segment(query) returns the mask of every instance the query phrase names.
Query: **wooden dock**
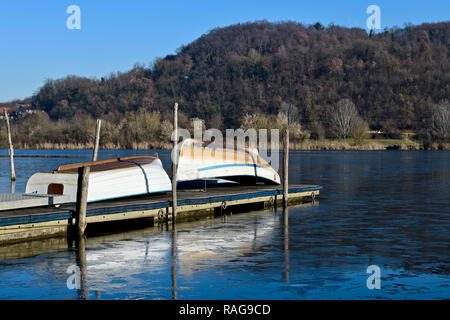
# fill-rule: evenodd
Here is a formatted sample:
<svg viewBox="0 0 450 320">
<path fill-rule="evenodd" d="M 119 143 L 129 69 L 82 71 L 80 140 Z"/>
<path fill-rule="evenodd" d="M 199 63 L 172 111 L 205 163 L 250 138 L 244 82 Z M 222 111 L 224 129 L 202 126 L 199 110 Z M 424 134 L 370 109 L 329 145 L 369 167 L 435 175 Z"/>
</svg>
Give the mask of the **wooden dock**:
<svg viewBox="0 0 450 320">
<path fill-rule="evenodd" d="M 69 201 L 69 196 L 65 195 L 54 195 L 32 194 L 13 194 L 0 194 L 0 212 L 3 210 L 8 210 L 24 208 L 35 207 L 60 204 Z"/>
<path fill-rule="evenodd" d="M 202 217 L 226 214 L 242 211 L 248 211 L 271 206 L 282 205 L 283 191 L 281 186 L 238 186 L 234 187 L 220 187 L 192 190 L 179 190 L 177 202 L 177 221 L 188 219 L 198 219 Z M 74 224 L 75 204 L 63 204 L 58 207 L 51 205 L 37 207 L 6 210 L 0 212 L 0 244 L 30 240 L 49 237 L 59 234 L 66 234 Z M 113 221 L 140 219 L 150 219 L 154 224 L 171 220 L 172 196 L 169 192 L 158 195 L 150 195 L 119 199 L 87 204 L 86 218 L 88 225 L 96 224 Z M 319 194 L 322 187 L 315 185 L 289 185 L 289 204 L 314 200 Z"/>
</svg>

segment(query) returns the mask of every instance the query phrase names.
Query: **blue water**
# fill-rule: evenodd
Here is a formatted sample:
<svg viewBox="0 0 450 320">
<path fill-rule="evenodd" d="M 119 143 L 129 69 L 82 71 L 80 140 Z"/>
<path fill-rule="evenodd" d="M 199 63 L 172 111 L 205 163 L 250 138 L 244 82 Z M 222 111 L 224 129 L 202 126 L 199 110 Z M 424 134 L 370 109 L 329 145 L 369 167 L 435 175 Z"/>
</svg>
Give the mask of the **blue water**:
<svg viewBox="0 0 450 320">
<path fill-rule="evenodd" d="M 0 247 L 0 299 L 312 299 L 450 299 L 450 151 L 397 151 L 341 152 L 316 151 L 312 152 L 290 152 L 290 183 L 321 184 L 323 188 L 319 203 L 289 208 L 287 225 L 281 210 L 262 210 L 188 223 L 179 223 L 175 231 L 170 227 L 153 227 L 87 238 L 84 282 L 80 290 L 67 288 L 67 267 L 77 265 L 78 250 L 69 246 L 65 238 Z M 91 151 L 72 151 L 16 150 L 16 165 L 17 177 L 16 192 L 23 192 L 27 178 L 34 172 L 56 168 L 59 164 L 90 160 Z M 9 192 L 9 158 L 0 158 L 0 192 Z M 367 280 L 370 275 L 366 271 L 371 264 L 380 267 L 380 289 L 368 289 Z M 99 159 L 154 152 L 118 151 L 102 150 Z M 166 168 L 170 167 L 168 151 L 157 151 Z M 37 155 L 56 156 L 52 158 L 21 158 L 20 155 Z M 7 150 L 0 150 L 0 155 L 7 155 Z"/>
</svg>

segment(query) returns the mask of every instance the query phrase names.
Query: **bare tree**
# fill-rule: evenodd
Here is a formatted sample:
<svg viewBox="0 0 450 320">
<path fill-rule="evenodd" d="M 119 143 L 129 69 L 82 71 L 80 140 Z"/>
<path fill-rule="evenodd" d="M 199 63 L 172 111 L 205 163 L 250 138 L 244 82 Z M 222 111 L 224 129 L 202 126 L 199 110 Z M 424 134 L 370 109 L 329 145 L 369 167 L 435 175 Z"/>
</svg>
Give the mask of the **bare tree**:
<svg viewBox="0 0 450 320">
<path fill-rule="evenodd" d="M 367 132 L 369 129 L 368 125 L 366 121 L 359 117 L 357 117 L 352 126 L 351 130 L 350 135 L 355 141 L 356 145 L 361 145 L 365 137 Z"/>
<path fill-rule="evenodd" d="M 436 105 L 432 117 L 432 128 L 433 132 L 437 137 L 446 141 L 450 136 L 450 103 L 446 100 Z"/>
<path fill-rule="evenodd" d="M 349 135 L 354 125 L 356 120 L 359 116 L 355 105 L 350 99 L 343 99 L 338 101 L 336 105 L 331 109 L 329 115 L 330 129 L 333 134 L 337 137 L 342 138 L 345 142 Z"/>
<path fill-rule="evenodd" d="M 286 132 L 286 128 L 288 130 L 287 132 L 293 136 L 296 141 L 300 137 L 301 133 L 300 115 L 298 110 L 296 106 L 290 103 L 283 102 L 280 107 L 276 119 L 276 125 L 281 132 Z"/>
<path fill-rule="evenodd" d="M 283 102 L 280 107 L 278 115 L 280 120 L 281 118 L 284 123 L 279 123 L 279 125 L 284 125 L 291 126 L 294 124 L 299 122 L 300 118 L 300 116 L 298 110 L 296 106 L 290 103 Z"/>
</svg>

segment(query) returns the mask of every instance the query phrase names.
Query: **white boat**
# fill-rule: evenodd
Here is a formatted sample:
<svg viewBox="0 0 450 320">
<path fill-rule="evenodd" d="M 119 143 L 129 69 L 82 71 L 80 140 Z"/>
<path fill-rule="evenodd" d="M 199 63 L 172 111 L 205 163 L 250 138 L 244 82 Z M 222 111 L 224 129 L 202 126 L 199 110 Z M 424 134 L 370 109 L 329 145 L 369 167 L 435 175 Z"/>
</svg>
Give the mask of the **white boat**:
<svg viewBox="0 0 450 320">
<path fill-rule="evenodd" d="M 179 149 L 179 154 L 177 172 L 177 182 L 197 181 L 201 180 L 222 179 L 247 184 L 263 183 L 268 184 L 280 184 L 280 178 L 278 173 L 261 157 L 256 149 L 242 148 L 216 146 L 191 139 L 186 139 L 182 143 Z"/>
<path fill-rule="evenodd" d="M 64 165 L 60 166 L 54 171 L 35 173 L 28 179 L 25 192 L 33 194 L 62 194 L 70 196 L 69 202 L 76 202 L 78 174 L 78 168 L 84 166 L 89 166 L 90 170 L 87 201 L 90 202 L 139 195 L 171 191 L 171 182 L 161 163 L 160 159 L 150 156 L 134 156 L 114 159 Z"/>
</svg>

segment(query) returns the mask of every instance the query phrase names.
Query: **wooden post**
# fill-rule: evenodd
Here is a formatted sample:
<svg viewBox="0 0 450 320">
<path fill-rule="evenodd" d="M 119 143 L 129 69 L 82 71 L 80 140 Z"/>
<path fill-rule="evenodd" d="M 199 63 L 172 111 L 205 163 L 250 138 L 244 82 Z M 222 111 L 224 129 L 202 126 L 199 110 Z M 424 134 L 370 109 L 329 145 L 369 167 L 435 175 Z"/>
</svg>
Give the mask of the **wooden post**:
<svg viewBox="0 0 450 320">
<path fill-rule="evenodd" d="M 9 146 L 10 163 L 11 173 L 11 181 L 15 181 L 16 179 L 15 171 L 14 166 L 14 154 L 12 141 L 11 134 L 11 130 L 9 121 L 9 117 L 6 109 L 4 109 L 4 112 L 6 121 L 8 138 Z"/>
<path fill-rule="evenodd" d="M 90 167 L 82 167 L 78 168 L 78 175 L 77 192 L 75 222 L 76 226 L 76 232 L 79 237 L 83 237 L 85 232 L 86 224 L 87 226 L 86 219 L 87 201 L 88 191 L 89 177 Z"/>
<path fill-rule="evenodd" d="M 92 161 L 97 161 L 98 152 L 99 148 L 100 133 L 101 125 L 101 120 L 97 118 L 96 127 L 95 143 L 94 147 Z"/>
<path fill-rule="evenodd" d="M 174 160 L 172 163 L 172 222 L 174 226 L 176 222 L 177 208 L 177 189 L 176 174 L 177 168 L 178 154 L 174 154 Z M 177 147 L 178 137 L 178 133 L 177 129 L 178 123 L 177 119 L 178 107 L 178 103 L 175 103 L 174 108 L 173 129 L 174 127 L 174 138 L 173 145 L 174 145 L 173 150 L 176 151 L 178 150 L 174 149 Z"/>
<path fill-rule="evenodd" d="M 287 126 L 285 130 L 284 138 L 283 155 L 283 206 L 286 207 L 288 202 L 288 171 L 289 151 L 289 127 Z"/>
</svg>

